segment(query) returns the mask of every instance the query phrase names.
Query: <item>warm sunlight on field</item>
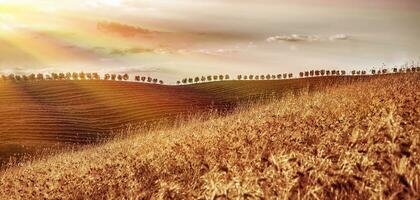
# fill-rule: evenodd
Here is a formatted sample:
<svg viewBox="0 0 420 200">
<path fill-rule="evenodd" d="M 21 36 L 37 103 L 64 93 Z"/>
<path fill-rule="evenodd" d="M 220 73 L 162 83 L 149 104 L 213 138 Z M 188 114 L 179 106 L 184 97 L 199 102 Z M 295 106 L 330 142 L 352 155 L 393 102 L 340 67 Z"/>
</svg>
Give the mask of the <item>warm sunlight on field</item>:
<svg viewBox="0 0 420 200">
<path fill-rule="evenodd" d="M 380 199 L 420 199 L 420 0 L 96 0 L 0 0 L 0 199 L 250 199 Z"/>
<path fill-rule="evenodd" d="M 213 116 L 196 119 L 175 127 L 164 126 L 157 130 L 146 133 L 141 130 L 132 133 L 132 137 L 115 141 L 76 152 L 63 153 L 44 160 L 13 167 L 0 174 L 0 199 L 43 199 L 120 199 L 124 197 L 131 199 L 194 199 L 269 198 L 316 199 L 417 199 L 420 194 L 420 160 L 419 87 L 420 75 L 416 73 L 380 76 L 364 81 L 330 84 L 326 87 L 313 92 L 306 90 L 269 101 L 238 108 L 236 112 L 226 117 Z"/>
<path fill-rule="evenodd" d="M 273 95 L 281 96 L 291 92 L 296 92 L 303 88 L 309 91 L 316 91 L 318 87 L 332 82 L 336 83 L 343 82 L 369 80 L 370 76 L 338 76 L 334 77 L 319 77 L 302 79 L 255 81 L 223 81 L 189 85 L 175 86 L 116 81 L 96 80 L 60 80 L 50 81 L 46 80 L 30 81 L 0 81 L 0 113 L 8 113 L 0 116 L 0 167 L 9 161 L 10 156 L 20 159 L 26 153 L 32 155 L 45 148 L 68 144 L 75 145 L 95 143 L 116 135 L 120 130 L 145 124 L 152 127 L 154 122 L 166 119 L 169 124 L 175 119 L 186 115 L 215 110 L 222 112 L 231 110 L 240 102 L 258 99 Z"/>
</svg>

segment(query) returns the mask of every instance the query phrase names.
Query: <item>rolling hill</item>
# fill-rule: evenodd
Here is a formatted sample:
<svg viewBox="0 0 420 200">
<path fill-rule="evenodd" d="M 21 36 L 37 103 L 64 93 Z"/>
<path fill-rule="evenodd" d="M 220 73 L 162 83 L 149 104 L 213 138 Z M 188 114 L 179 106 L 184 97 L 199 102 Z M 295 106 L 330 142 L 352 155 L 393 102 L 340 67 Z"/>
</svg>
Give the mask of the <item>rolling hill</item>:
<svg viewBox="0 0 420 200">
<path fill-rule="evenodd" d="M 157 121 L 166 120 L 170 121 L 180 116 L 214 109 L 225 111 L 233 109 L 237 103 L 266 95 L 280 95 L 301 90 L 314 91 L 327 84 L 339 84 L 343 82 L 369 80 L 371 76 L 337 76 L 300 79 L 261 81 L 226 81 L 177 86 L 159 85 L 130 82 L 110 81 L 21 81 L 17 82 L 5 81 L 0 83 L 0 164 L 14 154 L 30 153 L 43 148 L 61 144 L 81 144 L 92 143 L 112 135 L 119 131 L 128 127 L 146 124 L 150 125 Z"/>
<path fill-rule="evenodd" d="M 139 130 L 127 138 L 115 139 L 104 144 L 89 146 L 82 150 L 61 153 L 42 160 L 15 166 L 0 172 L 0 199 L 418 199 L 420 192 L 420 148 L 419 93 L 420 73 L 372 77 L 363 82 L 346 82 L 308 93 L 290 94 L 264 102 L 240 106 L 233 112 L 223 116 L 214 115 L 201 119 L 193 119 L 177 126 L 150 131 Z M 177 87 L 183 89 L 199 88 L 201 92 L 211 94 L 215 91 L 225 97 L 232 93 L 239 94 L 243 92 L 229 87 L 250 84 L 254 87 L 271 88 L 276 84 L 291 83 L 303 83 L 299 80 L 288 82 L 242 82 L 216 83 Z M 306 80 L 312 82 L 318 79 Z M 221 92 L 230 89 L 227 93 Z"/>
</svg>

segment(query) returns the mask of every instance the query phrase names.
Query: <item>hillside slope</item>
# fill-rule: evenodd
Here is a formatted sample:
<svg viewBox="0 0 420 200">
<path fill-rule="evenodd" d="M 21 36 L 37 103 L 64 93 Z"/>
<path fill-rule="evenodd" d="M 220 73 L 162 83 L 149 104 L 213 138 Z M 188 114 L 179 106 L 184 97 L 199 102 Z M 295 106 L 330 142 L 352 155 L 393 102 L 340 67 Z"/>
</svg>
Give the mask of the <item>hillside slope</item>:
<svg viewBox="0 0 420 200">
<path fill-rule="evenodd" d="M 90 143 L 107 136 L 114 130 L 123 128 L 128 124 L 135 125 L 139 123 L 149 123 L 153 121 L 171 117 L 194 110 L 200 110 L 212 105 L 212 98 L 206 94 L 202 94 L 187 88 L 174 89 L 167 86 L 140 84 L 126 82 L 100 81 L 42 81 L 38 82 L 0 82 L 0 161 L 12 153 L 29 151 L 34 149 L 59 143 Z"/>
<path fill-rule="evenodd" d="M 236 198 L 283 197 L 307 199 L 353 199 L 408 198 L 415 199 L 420 196 L 420 115 L 420 97 L 420 74 L 401 75 L 377 77 L 368 81 L 336 86 L 322 91 L 296 96 L 287 96 L 267 104 L 254 105 L 249 108 L 243 108 L 235 113 L 225 117 L 214 117 L 207 121 L 193 121 L 178 128 L 170 129 L 139 135 L 129 139 L 111 142 L 102 146 L 90 148 L 82 151 L 57 155 L 49 159 L 10 169 L 0 174 L 0 198 L 25 199 L 62 199 L 112 199 L 125 197 L 134 198 L 175 198 L 179 199 L 200 198 Z"/>
<path fill-rule="evenodd" d="M 30 153 L 36 150 L 62 143 L 83 144 L 95 142 L 109 136 L 128 126 L 135 126 L 139 124 L 147 124 L 164 119 L 171 120 L 182 114 L 202 112 L 212 108 L 221 110 L 232 109 L 238 101 L 273 93 L 281 94 L 310 85 L 319 85 L 324 82 L 335 82 L 358 78 L 356 77 L 325 77 L 318 79 L 267 81 L 229 81 L 179 86 L 170 86 L 129 82 L 109 81 L 42 81 L 0 82 L 0 167 L 3 160 L 8 160 L 9 156 L 18 153 Z"/>
</svg>

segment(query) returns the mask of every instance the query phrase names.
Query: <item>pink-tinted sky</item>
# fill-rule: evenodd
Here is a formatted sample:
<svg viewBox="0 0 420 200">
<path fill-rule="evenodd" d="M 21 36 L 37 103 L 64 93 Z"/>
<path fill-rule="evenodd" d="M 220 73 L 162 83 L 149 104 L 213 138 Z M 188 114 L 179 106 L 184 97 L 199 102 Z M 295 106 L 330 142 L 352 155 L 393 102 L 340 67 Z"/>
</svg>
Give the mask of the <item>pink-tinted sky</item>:
<svg viewBox="0 0 420 200">
<path fill-rule="evenodd" d="M 175 80 L 182 77 L 218 73 L 271 73 L 296 72 L 312 68 L 323 68 L 366 69 L 384 64 L 390 66 L 420 61 L 420 25 L 420 4 L 418 0 L 371 0 L 367 1 L 359 0 L 223 0 L 200 1 L 194 0 L 64 0 L 0 0 L 0 73 L 18 73 L 76 71 L 125 72 L 157 76 L 170 80 Z"/>
<path fill-rule="evenodd" d="M 400 9 L 415 10 L 420 8 L 420 6 L 417 0 L 298 0 L 294 1 L 303 4 L 311 4 L 315 5 L 317 4 L 323 6 L 341 6 L 362 7 L 366 7 L 384 9 Z"/>
</svg>

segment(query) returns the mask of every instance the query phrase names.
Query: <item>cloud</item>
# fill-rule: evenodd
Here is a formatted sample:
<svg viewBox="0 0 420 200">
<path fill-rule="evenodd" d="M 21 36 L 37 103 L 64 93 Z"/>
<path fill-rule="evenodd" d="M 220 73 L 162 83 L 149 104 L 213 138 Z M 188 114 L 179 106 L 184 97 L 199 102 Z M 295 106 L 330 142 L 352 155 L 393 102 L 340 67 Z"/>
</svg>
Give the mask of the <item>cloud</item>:
<svg viewBox="0 0 420 200">
<path fill-rule="evenodd" d="M 114 56 L 124 56 L 132 54 L 152 53 L 159 54 L 166 54 L 170 53 L 170 51 L 165 49 L 159 48 L 156 49 L 150 48 L 135 47 L 129 48 L 110 48 L 99 46 L 97 46 L 90 49 L 93 51 L 111 55 Z"/>
<path fill-rule="evenodd" d="M 102 51 L 106 50 L 106 48 L 101 46 L 95 46 L 97 47 L 93 47 L 92 50 L 97 51 Z"/>
<path fill-rule="evenodd" d="M 225 56 L 235 54 L 249 50 L 258 47 L 252 42 L 247 43 L 249 44 L 243 45 L 236 45 L 232 47 L 220 48 L 213 49 L 208 48 L 198 49 L 189 49 L 191 50 L 185 49 L 179 49 L 177 52 L 180 54 L 202 54 L 214 56 Z"/>
<path fill-rule="evenodd" d="M 177 50 L 177 53 L 186 55 L 189 54 L 202 54 L 214 56 L 229 55 L 236 53 L 237 53 L 241 50 L 240 49 L 234 48 L 219 48 L 217 49 L 194 49 L 190 50 L 186 49 L 181 49 Z"/>
<path fill-rule="evenodd" d="M 114 55 L 125 56 L 123 55 L 133 54 L 150 53 L 156 52 L 155 51 L 154 49 L 144 48 L 140 48 L 136 47 L 138 48 L 119 49 L 112 49 L 109 53 L 109 54 Z"/>
<path fill-rule="evenodd" d="M 103 6 L 116 7 L 121 7 L 123 5 L 121 1 L 119 0 L 91 0 L 84 2 L 83 6 L 88 7 L 96 8 L 99 7 Z"/>
<path fill-rule="evenodd" d="M 26 69 L 22 67 L 13 67 L 15 68 L 2 69 L 0 72 L 0 74 L 13 74 L 11 73 L 16 74 L 26 74 Z"/>
<path fill-rule="evenodd" d="M 332 41 L 339 40 L 345 40 L 349 39 L 349 36 L 344 34 L 335 34 L 337 35 L 333 35 L 328 38 Z"/>
<path fill-rule="evenodd" d="M 318 36 L 304 35 L 293 34 L 291 35 L 283 35 L 273 36 L 266 39 L 267 42 L 283 41 L 292 42 L 309 41 L 318 41 L 320 38 Z"/>
<path fill-rule="evenodd" d="M 49 67 L 36 69 L 29 69 L 25 67 L 12 67 L 14 68 L 9 68 L 1 70 L 0 69 L 0 74 L 13 74 L 24 75 L 28 75 L 33 73 L 35 74 L 39 73 L 46 74 L 54 72 L 63 72 L 58 69 L 53 67 Z"/>
<path fill-rule="evenodd" d="M 136 74 L 147 73 L 158 72 L 162 70 L 158 67 L 142 66 L 131 66 L 129 67 L 121 67 L 109 68 L 103 71 L 103 73 L 121 73 Z"/>
<path fill-rule="evenodd" d="M 13 30 L 13 29 L 10 25 L 6 24 L 0 24 L 0 30 L 7 31 Z"/>
<path fill-rule="evenodd" d="M 97 30 L 101 31 L 105 33 L 112 33 L 120 35 L 124 37 L 133 37 L 139 35 L 145 35 L 150 34 L 155 32 L 141 27 L 135 26 L 114 22 L 98 22 L 97 25 Z"/>
<path fill-rule="evenodd" d="M 28 27 L 27 25 L 14 23 L 0 23 L 0 30 L 5 31 L 12 31 L 18 29 L 24 29 Z"/>
<path fill-rule="evenodd" d="M 269 43 L 282 41 L 289 42 L 310 42 L 325 41 L 329 40 L 330 41 L 342 40 L 346 40 L 350 37 L 344 34 L 340 34 L 332 35 L 328 37 L 321 37 L 317 35 L 305 35 L 293 34 L 291 35 L 280 35 L 268 37 L 266 40 L 266 42 L 270 42 Z"/>
</svg>

